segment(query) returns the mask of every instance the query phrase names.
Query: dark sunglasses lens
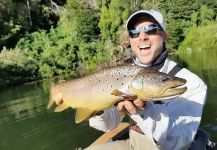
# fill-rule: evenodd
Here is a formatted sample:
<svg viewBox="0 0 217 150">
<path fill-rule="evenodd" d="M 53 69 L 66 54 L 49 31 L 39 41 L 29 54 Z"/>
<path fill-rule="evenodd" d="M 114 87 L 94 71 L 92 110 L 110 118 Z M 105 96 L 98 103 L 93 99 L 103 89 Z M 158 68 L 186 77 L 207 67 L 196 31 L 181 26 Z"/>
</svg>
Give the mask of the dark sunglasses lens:
<svg viewBox="0 0 217 150">
<path fill-rule="evenodd" d="M 156 32 L 160 29 L 158 25 L 156 24 L 153 24 L 146 26 L 140 29 L 135 29 L 137 28 L 129 30 L 129 35 L 131 38 L 135 38 L 139 36 L 141 30 L 143 30 L 146 34 L 151 35 L 156 34 Z"/>
<path fill-rule="evenodd" d="M 155 34 L 156 34 L 156 33 L 158 30 L 158 28 L 156 27 L 152 27 L 154 28 L 150 28 L 144 32 L 148 34 L 150 35 Z"/>
<path fill-rule="evenodd" d="M 138 37 L 140 33 L 141 32 L 137 29 L 133 29 L 129 30 L 129 36 L 133 38 Z"/>
</svg>

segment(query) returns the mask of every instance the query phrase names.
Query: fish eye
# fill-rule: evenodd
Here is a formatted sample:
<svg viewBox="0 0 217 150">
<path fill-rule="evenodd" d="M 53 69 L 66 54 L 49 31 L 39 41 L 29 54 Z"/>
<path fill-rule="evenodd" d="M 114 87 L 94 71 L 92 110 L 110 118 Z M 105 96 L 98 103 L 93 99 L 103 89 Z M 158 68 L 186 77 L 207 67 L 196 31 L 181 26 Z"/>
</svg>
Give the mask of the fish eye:
<svg viewBox="0 0 217 150">
<path fill-rule="evenodd" d="M 170 79 L 168 77 L 164 76 L 162 78 L 161 76 L 161 81 L 164 82 L 168 81 Z"/>
</svg>

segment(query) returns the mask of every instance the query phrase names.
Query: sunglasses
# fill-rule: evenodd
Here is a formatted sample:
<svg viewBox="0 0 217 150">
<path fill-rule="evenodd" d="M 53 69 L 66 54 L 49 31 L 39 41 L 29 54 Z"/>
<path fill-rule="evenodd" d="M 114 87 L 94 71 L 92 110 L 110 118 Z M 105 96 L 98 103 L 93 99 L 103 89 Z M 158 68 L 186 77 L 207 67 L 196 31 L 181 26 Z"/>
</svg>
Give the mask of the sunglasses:
<svg viewBox="0 0 217 150">
<path fill-rule="evenodd" d="M 138 37 L 142 29 L 146 34 L 151 35 L 152 35 L 156 34 L 158 30 L 162 30 L 161 29 L 158 24 L 152 24 L 145 26 L 141 26 L 141 27 L 128 30 L 129 34 L 129 35 L 131 38 L 135 38 Z"/>
</svg>

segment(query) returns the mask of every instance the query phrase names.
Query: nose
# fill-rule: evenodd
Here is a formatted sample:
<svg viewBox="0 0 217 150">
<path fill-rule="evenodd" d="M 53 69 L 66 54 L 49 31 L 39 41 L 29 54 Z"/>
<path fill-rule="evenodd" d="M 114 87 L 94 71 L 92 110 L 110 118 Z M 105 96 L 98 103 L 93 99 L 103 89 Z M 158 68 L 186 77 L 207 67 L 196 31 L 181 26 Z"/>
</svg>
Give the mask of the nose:
<svg viewBox="0 0 217 150">
<path fill-rule="evenodd" d="M 139 40 L 144 41 L 149 39 L 149 38 L 148 34 L 143 31 L 140 31 L 139 38 Z"/>
</svg>

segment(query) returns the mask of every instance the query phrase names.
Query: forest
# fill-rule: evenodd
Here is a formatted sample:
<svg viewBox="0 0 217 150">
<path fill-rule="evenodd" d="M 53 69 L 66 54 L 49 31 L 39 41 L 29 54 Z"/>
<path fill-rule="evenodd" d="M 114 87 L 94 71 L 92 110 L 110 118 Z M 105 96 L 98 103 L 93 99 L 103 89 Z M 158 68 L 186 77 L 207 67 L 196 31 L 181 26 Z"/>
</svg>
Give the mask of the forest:
<svg viewBox="0 0 217 150">
<path fill-rule="evenodd" d="M 189 50 L 206 50 L 207 48 L 217 50 L 217 1 L 215 0 L 154 0 L 18 0 L 0 0 L 0 88 L 33 81 L 50 78 L 57 76 L 67 76 L 76 77 L 88 74 L 96 70 L 97 68 L 125 62 L 129 60 L 130 52 L 130 48 L 126 31 L 125 26 L 126 21 L 130 14 L 139 9 L 154 9 L 159 11 L 164 15 L 166 23 L 166 29 L 169 36 L 167 47 L 170 53 L 181 54 Z"/>
</svg>

